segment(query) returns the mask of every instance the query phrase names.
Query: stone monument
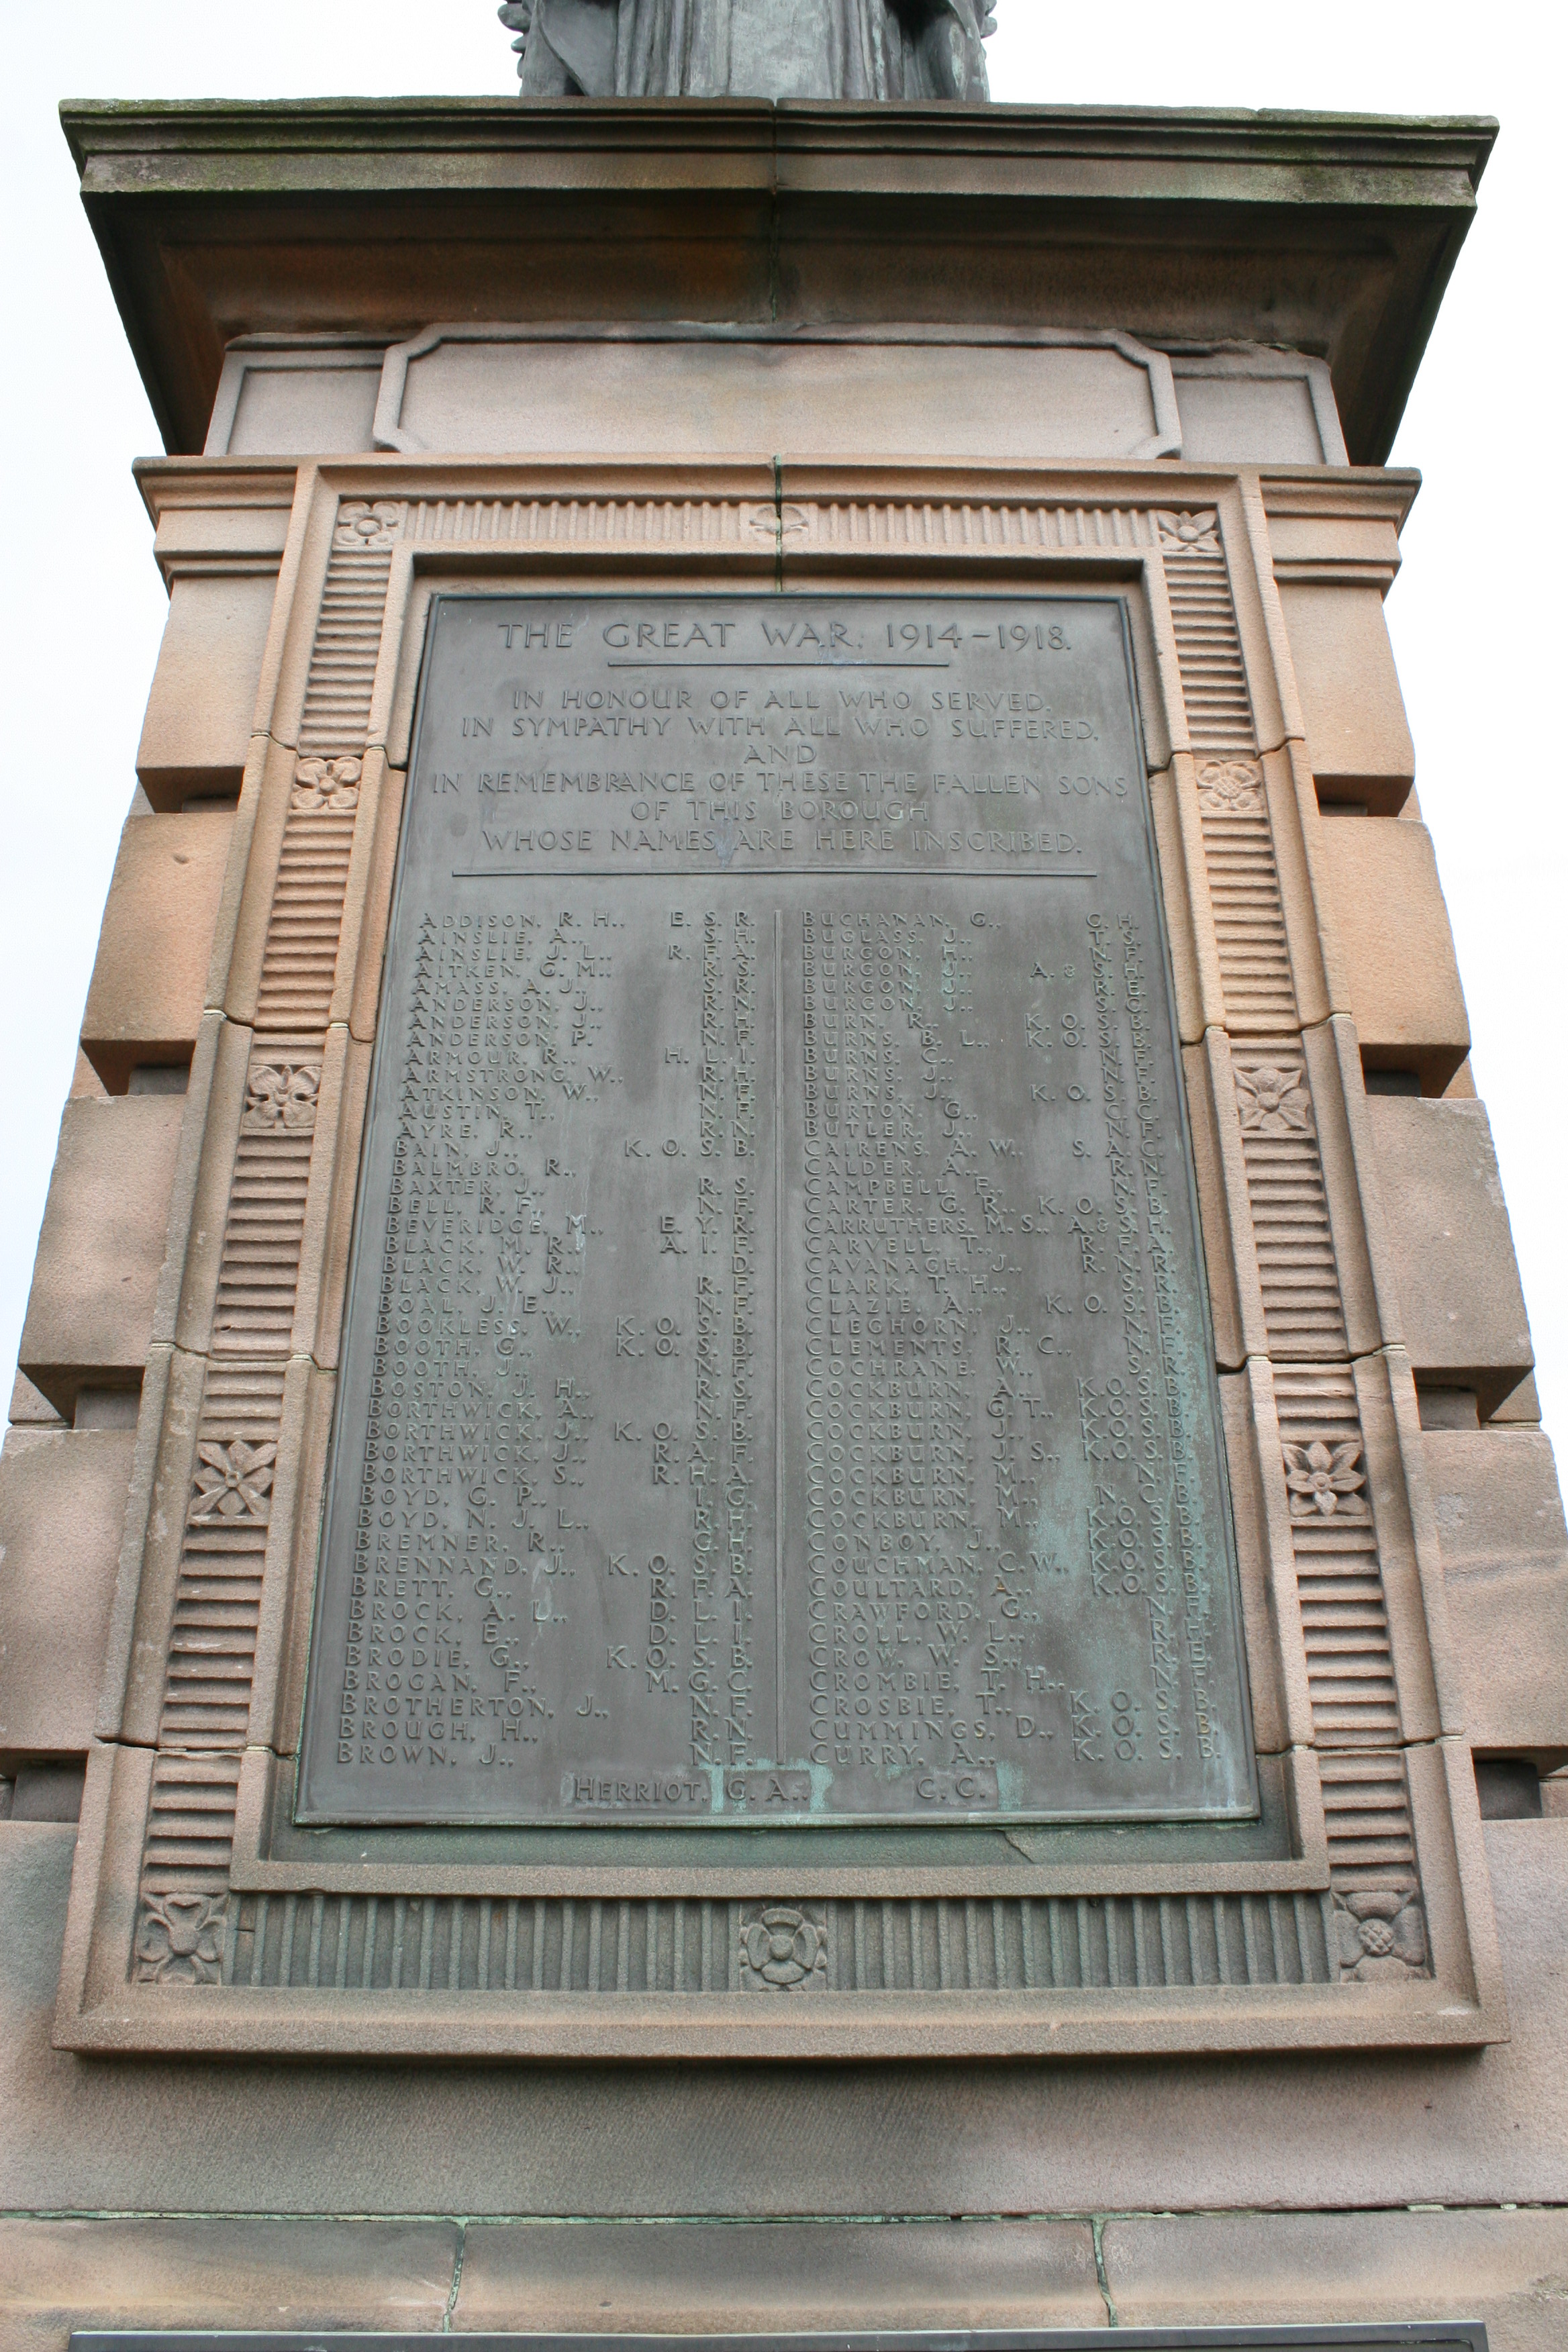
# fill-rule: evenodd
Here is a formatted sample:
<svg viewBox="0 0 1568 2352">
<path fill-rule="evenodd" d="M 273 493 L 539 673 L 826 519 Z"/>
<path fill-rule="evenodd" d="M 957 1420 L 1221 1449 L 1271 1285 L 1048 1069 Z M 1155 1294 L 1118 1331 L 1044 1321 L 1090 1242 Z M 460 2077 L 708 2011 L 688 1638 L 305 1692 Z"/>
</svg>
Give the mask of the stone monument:
<svg viewBox="0 0 1568 2352">
<path fill-rule="evenodd" d="M 0 1477 L 0 2347 L 205 2329 L 859 2338 L 1237 2328 L 1525 2352 L 1562 2336 L 1568 1542 L 1458 976 L 1382 610 L 1417 481 L 1386 457 L 1494 138 L 1492 124 L 986 107 L 984 9 L 965 0 L 539 0 L 501 12 L 521 43 L 521 100 L 67 108 L 87 208 L 167 446 L 137 468 L 171 602 L 49 1196 Z"/>
</svg>

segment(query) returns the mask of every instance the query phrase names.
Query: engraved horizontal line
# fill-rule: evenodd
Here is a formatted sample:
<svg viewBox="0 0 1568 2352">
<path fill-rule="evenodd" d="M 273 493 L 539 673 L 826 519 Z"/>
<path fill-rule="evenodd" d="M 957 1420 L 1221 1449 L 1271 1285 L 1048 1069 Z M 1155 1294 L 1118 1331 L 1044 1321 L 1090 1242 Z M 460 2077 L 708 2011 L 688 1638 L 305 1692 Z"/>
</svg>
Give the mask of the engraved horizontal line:
<svg viewBox="0 0 1568 2352">
<path fill-rule="evenodd" d="M 865 869 L 757 866 L 717 870 L 713 867 L 661 865 L 648 868 L 572 866 L 571 876 L 576 879 L 626 879 L 645 873 L 663 878 L 739 879 L 802 878 L 814 883 L 837 879 L 864 885 Z M 1097 870 L 1039 872 L 1025 869 L 970 871 L 953 867 L 920 867 L 898 866 L 896 878 L 951 879 L 966 885 L 984 881 L 1096 880 L 1101 877 Z M 449 878 L 456 880 L 512 879 L 554 881 L 563 878 L 561 866 L 523 869 L 451 869 Z"/>
<path fill-rule="evenodd" d="M 782 660 L 764 656 L 742 660 L 641 662 L 610 659 L 605 664 L 608 669 L 641 672 L 702 670 L 731 670 L 805 671 L 826 677 L 844 671 L 949 671 L 952 666 L 951 660 L 931 661 L 796 661 Z M 987 632 L 986 642 L 992 641 L 995 633 Z"/>
</svg>

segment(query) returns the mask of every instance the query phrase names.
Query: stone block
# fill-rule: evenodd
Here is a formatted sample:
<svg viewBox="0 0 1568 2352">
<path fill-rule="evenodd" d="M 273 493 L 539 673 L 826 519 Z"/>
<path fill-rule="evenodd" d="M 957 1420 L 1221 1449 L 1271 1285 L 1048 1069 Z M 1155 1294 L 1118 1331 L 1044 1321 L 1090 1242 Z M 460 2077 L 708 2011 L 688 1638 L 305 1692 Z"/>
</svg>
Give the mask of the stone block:
<svg viewBox="0 0 1568 2352">
<path fill-rule="evenodd" d="M 72 1419 L 80 1389 L 137 1388 L 147 1357 L 159 1277 L 163 1264 L 171 1195 L 184 1105 L 179 1097 L 147 1096 L 111 1101 L 81 1100 L 67 1105 L 47 1198 L 20 1350 L 21 1370 L 66 1419 Z"/>
<path fill-rule="evenodd" d="M 291 515 L 287 474 L 280 469 L 274 477 L 279 503 L 201 503 L 201 491 L 195 491 L 196 504 L 184 504 L 178 492 L 157 499 L 154 555 L 166 579 L 203 563 L 214 568 L 222 558 L 239 558 L 247 566 L 259 557 L 270 557 L 280 565 L 287 547 Z M 224 368 L 227 378 L 232 362 L 240 369 L 242 391 L 245 356 L 234 353 Z M 224 402 L 224 389 L 221 383 L 217 402 Z M 354 354 L 363 362 L 368 355 Z"/>
<path fill-rule="evenodd" d="M 29 1380 L 18 1371 L 14 1386 L 8 1418 L 12 1428 L 59 1428 L 62 1424 L 61 1416 Z"/>
<path fill-rule="evenodd" d="M 1304 720 L 1310 763 L 1321 794 L 1361 802 L 1379 814 L 1396 814 L 1415 779 L 1415 753 L 1377 585 L 1286 580 L 1279 585 Z"/>
<path fill-rule="evenodd" d="M 0 1759 L 84 1753 L 91 1745 L 134 1450 L 134 1431 L 51 1433 L 0 1460 Z"/>
<path fill-rule="evenodd" d="M 1534 1369 L 1529 1326 L 1487 1113 L 1479 1101 L 1434 1101 L 1373 1095 L 1366 1107 L 1404 1339 L 1417 1385 L 1476 1391 L 1479 1419 L 1486 1421 Z"/>
<path fill-rule="evenodd" d="M 1540 1426 L 1542 1417 L 1541 1402 L 1535 1377 L 1532 1372 L 1497 1409 L 1491 1416 L 1492 1423 L 1507 1425 Z"/>
<path fill-rule="evenodd" d="M 69 1098 L 73 1100 L 84 1097 L 103 1098 L 108 1091 L 79 1045 Z"/>
<path fill-rule="evenodd" d="M 1425 1095 L 1440 1095 L 1469 1055 L 1469 1031 L 1455 950 L 1430 836 L 1423 825 L 1373 817 L 1332 815 L 1321 826 L 1321 870 L 1325 877 L 1327 911 L 1347 1000 L 1336 1009 L 1353 1017 L 1367 1066 L 1415 1072 Z"/>
<path fill-rule="evenodd" d="M 1423 1444 L 1437 1520 L 1451 1633 L 1466 1688 L 1466 1732 L 1476 1750 L 1530 1753 L 1543 1764 L 1568 1759 L 1568 1537 L 1551 1441 L 1538 1431 L 1521 1427 L 1473 1432 L 1429 1431 Z"/>
<path fill-rule="evenodd" d="M 1268 379 L 1231 374 L 1199 374 L 1183 367 L 1177 377 L 1177 394 L 1182 424 L 1184 457 L 1196 462 L 1320 465 L 1326 461 L 1322 437 L 1313 405 L 1310 383 L 1305 374 Z"/>
<path fill-rule="evenodd" d="M 1102 2238 L 1108 2287 L 1121 2327 L 1366 2323 L 1421 2319 L 1481 2319 L 1487 2324 L 1491 2352 L 1558 2352 L 1568 2337 L 1568 2215 L 1561 2211 L 1444 2211 L 1142 2215 L 1108 2221 Z"/>
<path fill-rule="evenodd" d="M 81 1048 L 111 1095 L 127 1092 L 132 1069 L 152 1065 L 189 1065 L 205 1003 L 212 949 L 234 823 L 232 815 L 219 812 L 133 818 L 125 826 L 106 908 L 83 1023 Z"/>
<path fill-rule="evenodd" d="M 154 810 L 176 810 L 192 795 L 226 792 L 237 794 L 248 752 L 276 585 L 276 570 L 259 569 L 238 572 L 193 572 L 176 575 L 172 583 L 170 609 L 137 755 L 137 774 Z"/>
<path fill-rule="evenodd" d="M 675 2150 L 685 2212 L 722 2221 L 803 2210 L 824 2216 L 1095 2212 L 1236 2206 L 1568 2203 L 1568 1820 L 1486 1825 L 1513 2039 L 1474 2054 L 1361 2051 L 993 2066 L 870 2065 L 328 2065 L 137 2057 L 89 2064 L 50 2046 L 75 1831 L 0 1822 L 0 2210 L 517 2214 L 652 2218 L 669 2213 Z"/>
<path fill-rule="evenodd" d="M 324 349 L 315 352 L 249 351 L 228 355 L 205 449 L 208 456 L 333 455 L 369 451 L 374 447 L 374 423 L 382 370 L 381 352 Z"/>
<path fill-rule="evenodd" d="M 468 2227 L 454 2332 L 508 2329 L 540 2334 L 769 2334 L 779 2332 L 1104 2326 L 1107 2316 L 1097 2282 L 1091 2230 L 1087 2222 L 1030 2221 L 922 2222 L 894 2228 L 861 2223 L 657 2224 L 636 2230 L 589 2223 L 568 2230 L 535 2223 Z"/>
<path fill-rule="evenodd" d="M 459 2238 L 456 2225 L 439 2222 L 226 2221 L 207 2219 L 42 2221 L 0 2220 L 0 2304 L 3 2352 L 63 2352 L 70 2330 L 247 2329 L 280 2332 L 336 2326 L 419 2333 L 440 2329 L 450 2296 Z"/>
</svg>

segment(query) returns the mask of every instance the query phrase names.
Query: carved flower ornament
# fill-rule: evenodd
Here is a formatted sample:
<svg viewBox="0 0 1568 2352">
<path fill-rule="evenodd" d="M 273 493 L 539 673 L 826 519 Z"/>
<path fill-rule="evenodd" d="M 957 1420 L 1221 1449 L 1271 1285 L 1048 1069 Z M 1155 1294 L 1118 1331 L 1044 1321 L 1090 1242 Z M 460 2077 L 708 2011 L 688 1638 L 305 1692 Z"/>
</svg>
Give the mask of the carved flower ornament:
<svg viewBox="0 0 1568 2352">
<path fill-rule="evenodd" d="M 245 1522 L 268 1523 L 278 1449 L 275 1444 L 252 1445 L 238 1438 L 227 1444 L 203 1441 L 197 1446 L 198 1461 L 190 1519 L 194 1525 L 232 1525 Z"/>
<path fill-rule="evenodd" d="M 335 814 L 353 813 L 357 807 L 363 763 L 357 758 L 345 757 L 334 759 L 307 758 L 298 761 L 291 805 L 295 813 L 312 814 L 324 811 Z"/>
<path fill-rule="evenodd" d="M 1235 1074 L 1242 1132 L 1276 1136 L 1312 1132 L 1311 1102 L 1300 1068 L 1260 1066 L 1249 1068 L 1237 1067 Z"/>
<path fill-rule="evenodd" d="M 1216 532 L 1218 518 L 1215 510 L 1194 512 L 1161 512 L 1156 519 L 1162 542 L 1184 549 L 1202 548 L 1217 549 Z"/>
<path fill-rule="evenodd" d="M 805 536 L 810 529 L 809 518 L 805 509 L 798 506 L 785 505 L 781 508 L 759 506 L 749 510 L 746 526 L 754 537 L 772 543 L 781 539 L 787 541 Z"/>
<path fill-rule="evenodd" d="M 1426 1969 L 1427 1950 L 1424 1915 L 1414 1887 L 1407 1885 L 1383 1890 L 1361 1891 L 1333 1897 L 1341 1975 L 1352 1981 L 1398 1980 Z"/>
<path fill-rule="evenodd" d="M 1366 1482 L 1364 1475 L 1355 1467 L 1361 1457 L 1361 1446 L 1354 1442 L 1331 1445 L 1316 1440 L 1307 1445 L 1287 1444 L 1283 1447 L 1292 1517 L 1300 1519 L 1364 1515 L 1365 1506 L 1358 1497 Z"/>
<path fill-rule="evenodd" d="M 283 1131 L 299 1134 L 313 1132 L 321 1071 L 317 1066 L 268 1065 L 253 1070 L 249 1077 L 246 1110 L 247 1125 L 254 1131 Z"/>
<path fill-rule="evenodd" d="M 1254 763 L 1243 761 L 1206 762 L 1197 772 L 1201 803 L 1213 813 L 1229 814 L 1254 814 L 1262 811 L 1262 774 Z"/>
<path fill-rule="evenodd" d="M 221 1977 L 226 1898 L 191 1893 L 174 1892 L 146 1896 L 134 1946 L 141 1981 L 191 1985 L 218 1983 Z"/>
<path fill-rule="evenodd" d="M 746 1959 L 752 1975 L 773 1990 L 794 1991 L 819 1978 L 826 1982 L 826 1930 L 794 1909 L 772 1906 L 743 1929 L 743 1943 Z"/>
<path fill-rule="evenodd" d="M 340 505 L 335 538 L 341 546 L 368 551 L 382 551 L 391 548 L 402 521 L 403 508 L 395 501 L 348 500 Z"/>
</svg>

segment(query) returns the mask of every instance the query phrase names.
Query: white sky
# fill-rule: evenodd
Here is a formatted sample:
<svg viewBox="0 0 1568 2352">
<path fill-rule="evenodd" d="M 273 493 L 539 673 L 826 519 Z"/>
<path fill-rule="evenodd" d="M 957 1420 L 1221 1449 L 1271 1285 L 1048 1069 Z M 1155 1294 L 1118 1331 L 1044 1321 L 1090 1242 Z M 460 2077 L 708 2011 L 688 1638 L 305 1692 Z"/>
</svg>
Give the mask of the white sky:
<svg viewBox="0 0 1568 2352">
<path fill-rule="evenodd" d="M 1568 1258 L 1557 1229 L 1568 1088 L 1550 1066 L 1563 964 L 1564 787 L 1557 772 L 1563 604 L 1553 500 L 1537 503 L 1562 440 L 1564 390 L 1559 78 L 1546 13 L 1507 0 L 1461 10 L 1440 0 L 1323 0 L 1293 10 L 1218 0 L 1187 10 L 1140 0 L 1098 9 L 999 0 L 992 79 L 999 100 L 1044 102 L 1496 113 L 1504 132 L 1394 456 L 1427 477 L 1405 540 L 1406 568 L 1386 608 L 1418 750 L 1418 795 L 1436 840 L 1470 1007 L 1477 1085 L 1490 1108 L 1531 1314 L 1547 1423 L 1568 1429 Z M 14 1365 L 55 1140 L 163 615 L 164 599 L 130 462 L 160 446 L 80 205 L 54 108 L 61 97 L 175 98 L 510 92 L 513 60 L 489 0 L 273 0 L 258 10 L 200 0 L 0 0 L 11 96 L 5 111 L 4 303 L 11 357 L 0 376 L 11 471 L 12 551 L 2 574 L 7 758 L 0 842 L 0 1098 L 7 1111 L 0 1171 L 0 1364 Z"/>
</svg>

